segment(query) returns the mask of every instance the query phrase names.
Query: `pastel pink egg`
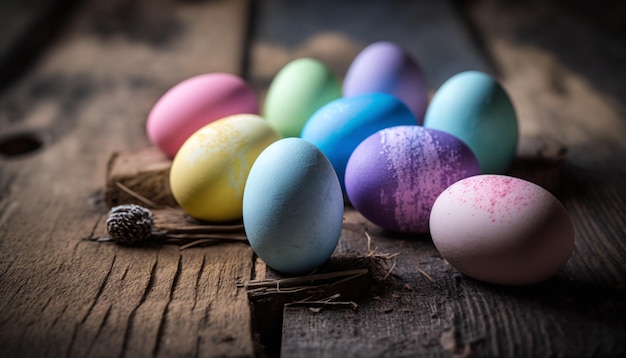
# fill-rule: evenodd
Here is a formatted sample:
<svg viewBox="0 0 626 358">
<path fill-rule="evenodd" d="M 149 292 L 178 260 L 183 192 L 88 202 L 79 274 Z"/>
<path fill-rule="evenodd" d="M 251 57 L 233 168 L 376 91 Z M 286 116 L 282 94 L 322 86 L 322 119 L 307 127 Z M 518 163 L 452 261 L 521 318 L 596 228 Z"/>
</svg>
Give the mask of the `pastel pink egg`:
<svg viewBox="0 0 626 358">
<path fill-rule="evenodd" d="M 430 218 L 430 228 L 433 242 L 443 257 L 453 266 L 466 275 L 490 283 L 508 285 L 526 285 L 539 283 L 552 277 L 566 264 L 572 253 L 575 235 L 572 220 L 563 205 L 549 192 L 536 184 L 517 178 L 500 175 L 478 175 L 458 181 L 442 192 L 433 205 Z"/>
<path fill-rule="evenodd" d="M 196 76 L 183 81 L 168 90 L 155 104 L 149 114 L 146 125 L 148 137 L 151 143 L 159 148 L 168 157 L 173 158 L 186 139 L 203 126 L 216 120 L 235 114 L 259 114 L 258 98 L 250 86 L 238 76 L 226 73 L 209 73 Z"/>
</svg>

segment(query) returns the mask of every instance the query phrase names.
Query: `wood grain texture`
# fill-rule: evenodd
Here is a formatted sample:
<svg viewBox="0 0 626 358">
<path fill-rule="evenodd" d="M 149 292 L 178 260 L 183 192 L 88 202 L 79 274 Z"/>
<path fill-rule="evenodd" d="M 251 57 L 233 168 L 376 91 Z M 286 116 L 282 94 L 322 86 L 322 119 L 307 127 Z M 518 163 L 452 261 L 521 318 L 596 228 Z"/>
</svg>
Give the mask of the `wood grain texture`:
<svg viewBox="0 0 626 358">
<path fill-rule="evenodd" d="M 261 93 L 281 66 L 297 56 L 314 56 L 326 62 L 341 79 L 356 52 L 371 42 L 384 39 L 400 43 L 423 64 L 433 91 L 452 73 L 474 68 L 496 74 L 516 103 L 523 137 L 554 139 L 568 148 L 556 192 L 574 218 L 577 236 L 575 254 L 563 271 L 546 283 L 530 287 L 510 288 L 489 285 L 464 277 L 442 259 L 427 236 L 397 236 L 382 231 L 348 208 L 337 257 L 361 255 L 367 251 L 366 228 L 379 252 L 401 253 L 383 288 L 355 294 L 358 310 L 288 306 L 283 310 L 282 355 L 286 357 L 470 356 L 626 356 L 626 274 L 624 164 L 624 120 L 623 63 L 624 44 L 578 12 L 535 1 L 504 6 L 489 0 L 472 1 L 463 8 L 482 39 L 488 56 L 480 52 L 452 7 L 446 2 L 412 2 L 258 1 L 249 60 L 244 43 L 248 1 L 165 1 L 93 0 L 82 4 L 59 38 L 28 73 L 0 95 L 0 141 L 22 132 L 44 144 L 38 152 L 0 158 L 0 356 L 250 356 L 255 354 L 250 313 L 244 289 L 235 284 L 263 271 L 261 263 L 254 266 L 251 248 L 238 242 L 184 250 L 172 245 L 132 248 L 80 239 L 101 234 L 106 207 L 101 200 L 109 154 L 119 150 L 137 151 L 147 145 L 144 129 L 146 115 L 157 98 L 172 85 L 192 75 L 212 71 L 240 72 L 246 62 L 252 83 Z M 272 318 L 257 314 L 271 329 L 277 329 Z"/>
<path fill-rule="evenodd" d="M 178 246 L 132 248 L 83 240 L 101 225 L 106 211 L 102 198 L 107 160 L 112 152 L 118 150 L 134 151 L 147 146 L 144 125 L 149 109 L 162 93 L 174 84 L 193 75 L 211 71 L 240 72 L 248 1 L 175 2 L 171 1 L 117 1 L 84 1 L 64 33 L 31 70 L 0 97 L 0 131 L 5 135 L 27 132 L 44 140 L 43 148 L 31 154 L 0 159 L 0 355 L 7 357 L 47 356 L 128 356 L 250 356 L 254 354 L 247 297 L 235 282 L 249 276 L 252 268 L 252 252 L 248 245 L 236 243 L 180 251 Z"/>
<path fill-rule="evenodd" d="M 510 288 L 484 284 L 461 275 L 441 258 L 428 237 L 397 237 L 378 230 L 355 213 L 349 213 L 337 254 L 364 249 L 361 232 L 366 226 L 380 249 L 392 252 L 401 251 L 389 292 L 359 303 L 359 309 L 323 310 L 318 314 L 304 307 L 285 308 L 282 336 L 282 355 L 286 357 L 464 356 L 620 356 L 626 354 L 625 304 L 626 258 L 623 242 L 626 232 L 624 217 L 624 141 L 624 94 L 619 85 L 623 68 L 617 65 L 625 47 L 612 36 L 597 31 L 582 18 L 556 6 L 537 2 L 504 5 L 491 1 L 476 1 L 463 8 L 488 53 L 483 57 L 453 11 L 437 12 L 437 5 L 430 2 L 422 14 L 438 21 L 421 23 L 415 9 L 425 5 L 396 2 L 382 6 L 373 14 L 345 5 L 324 16 L 322 7 L 306 2 L 299 5 L 271 4 L 264 10 L 268 29 L 260 28 L 259 43 L 252 53 L 260 59 L 257 73 L 263 85 L 269 56 L 264 56 L 266 46 L 284 57 L 283 64 L 293 56 L 317 56 L 329 63 L 340 76 L 360 46 L 355 37 L 365 44 L 393 34 L 389 39 L 401 43 L 420 43 L 412 34 L 422 33 L 440 40 L 432 50 L 413 53 L 435 80 L 430 80 L 435 89 L 453 71 L 441 70 L 447 68 L 484 70 L 497 76 L 513 99 L 520 119 L 520 129 L 524 140 L 543 137 L 567 147 L 569 151 L 554 177 L 554 166 L 533 168 L 535 175 L 561 179 L 549 184 L 569 210 L 576 227 L 576 247 L 572 259 L 556 277 L 546 283 L 530 287 Z M 394 21 L 375 22 L 396 6 L 414 20 L 405 22 L 403 16 L 394 17 Z M 318 15 L 325 20 L 315 24 L 301 19 L 299 12 Z M 402 27 L 403 33 L 386 32 L 388 27 Z M 337 25 L 341 19 L 347 19 L 344 26 Z"/>
<path fill-rule="evenodd" d="M 417 236 L 391 235 L 374 226 L 353 210 L 347 210 L 340 246 L 334 255 L 356 255 L 365 253 L 367 245 L 363 233 L 366 229 L 373 239 L 372 244 L 381 252 L 401 252 L 385 290 L 360 301 L 358 310 L 326 308 L 317 314 L 305 307 L 285 307 L 282 336 L 282 357 L 324 357 L 331 356 L 364 357 L 425 356 L 583 356 L 605 356 L 620 355 L 624 350 L 624 305 L 626 294 L 623 290 L 574 280 L 569 267 L 546 283 L 530 287 L 509 288 L 486 284 L 463 276 L 441 257 L 427 235 Z"/>
</svg>

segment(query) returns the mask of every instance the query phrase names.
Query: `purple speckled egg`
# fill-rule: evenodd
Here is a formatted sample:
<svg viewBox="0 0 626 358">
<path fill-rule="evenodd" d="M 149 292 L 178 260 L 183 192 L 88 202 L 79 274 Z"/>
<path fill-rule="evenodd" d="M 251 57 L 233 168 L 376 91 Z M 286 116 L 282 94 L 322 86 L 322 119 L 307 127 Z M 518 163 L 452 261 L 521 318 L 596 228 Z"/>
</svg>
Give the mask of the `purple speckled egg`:
<svg viewBox="0 0 626 358">
<path fill-rule="evenodd" d="M 369 93 L 383 92 L 393 95 L 402 101 L 412 112 L 417 119 L 418 124 L 422 124 L 428 103 L 428 91 L 429 87 L 422 69 L 416 60 L 400 46 L 392 42 L 380 41 L 371 44 L 361 51 L 355 58 L 348 69 L 344 80 L 342 89 L 345 97 Z"/>
<path fill-rule="evenodd" d="M 480 166 L 472 150 L 458 138 L 444 132 L 417 126 L 397 126 L 381 130 L 368 137 L 353 152 L 346 167 L 345 180 L 346 193 L 352 205 L 367 219 L 386 230 L 404 233 L 427 233 L 429 229 L 429 217 L 435 199 L 450 185 L 464 178 L 480 174 Z"/>
</svg>

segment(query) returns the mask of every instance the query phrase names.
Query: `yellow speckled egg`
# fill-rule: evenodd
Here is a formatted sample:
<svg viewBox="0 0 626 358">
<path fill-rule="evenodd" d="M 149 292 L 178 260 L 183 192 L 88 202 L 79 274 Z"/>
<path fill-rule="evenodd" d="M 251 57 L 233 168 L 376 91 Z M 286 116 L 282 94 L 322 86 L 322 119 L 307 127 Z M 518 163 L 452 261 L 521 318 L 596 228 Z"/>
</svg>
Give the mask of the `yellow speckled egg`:
<svg viewBox="0 0 626 358">
<path fill-rule="evenodd" d="M 170 186 L 174 197 L 183 210 L 191 216 L 203 220 L 215 222 L 231 221 L 241 219 L 244 187 L 250 170 L 255 160 L 264 149 L 280 137 L 272 127 L 260 116 L 251 114 L 237 114 L 213 122 L 199 129 L 188 138 L 181 147 L 173 160 L 170 173 Z"/>
</svg>

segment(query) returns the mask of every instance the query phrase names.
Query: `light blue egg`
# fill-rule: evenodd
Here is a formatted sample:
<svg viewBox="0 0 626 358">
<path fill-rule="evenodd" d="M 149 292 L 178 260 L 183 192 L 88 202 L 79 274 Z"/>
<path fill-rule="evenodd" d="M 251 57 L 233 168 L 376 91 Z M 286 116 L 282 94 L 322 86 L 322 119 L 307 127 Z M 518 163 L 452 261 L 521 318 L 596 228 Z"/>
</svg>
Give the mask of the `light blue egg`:
<svg viewBox="0 0 626 358">
<path fill-rule="evenodd" d="M 457 74 L 446 81 L 435 94 L 429 105 L 425 116 L 424 127 L 436 129 L 452 134 L 464 141 L 472 150 L 478 159 L 482 173 L 490 173 L 501 174 L 507 171 L 516 155 L 519 134 L 516 114 L 510 98 L 501 86 L 494 78 L 487 74 L 475 71 L 468 71 Z"/>
<path fill-rule="evenodd" d="M 342 191 L 337 176 L 325 155 L 311 143 L 299 138 L 285 138 L 271 144 L 257 158 L 251 169 L 245 185 L 243 200 L 243 219 L 246 233 L 252 249 L 267 265 L 277 271 L 287 274 L 304 274 L 325 263 L 336 248 L 342 229 L 344 206 Z"/>
<path fill-rule="evenodd" d="M 408 107 L 396 97 L 385 93 L 369 93 L 337 99 L 327 104 L 314 113 L 304 126 L 301 137 L 317 146 L 328 158 L 333 165 L 343 188 L 344 182 L 345 170 L 349 157 L 357 146 L 370 135 L 382 129 L 394 126 L 405 125 L 417 125 L 417 120 Z"/>
</svg>

